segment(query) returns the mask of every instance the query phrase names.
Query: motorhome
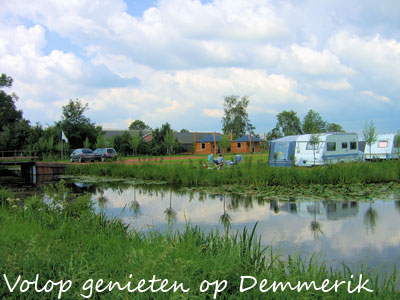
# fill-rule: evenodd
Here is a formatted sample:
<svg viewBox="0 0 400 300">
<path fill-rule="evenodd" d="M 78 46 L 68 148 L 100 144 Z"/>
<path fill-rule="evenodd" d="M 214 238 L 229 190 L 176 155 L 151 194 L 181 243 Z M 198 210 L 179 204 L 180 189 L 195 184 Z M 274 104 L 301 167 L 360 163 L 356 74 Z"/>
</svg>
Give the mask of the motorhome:
<svg viewBox="0 0 400 300">
<path fill-rule="evenodd" d="M 324 165 L 328 163 L 333 163 L 363 160 L 363 153 L 358 150 L 358 137 L 356 133 L 324 133 L 320 134 L 309 134 L 292 136 L 288 136 L 270 141 L 269 165 L 274 166 L 303 166 Z"/>
<path fill-rule="evenodd" d="M 400 158 L 399 149 L 396 144 L 395 141 L 400 138 L 400 134 L 396 134 L 390 133 L 392 134 L 381 134 L 377 135 L 377 139 L 375 143 L 365 145 L 364 155 L 366 160 L 371 160 L 378 159 L 376 160 L 391 159 L 395 159 Z"/>
</svg>

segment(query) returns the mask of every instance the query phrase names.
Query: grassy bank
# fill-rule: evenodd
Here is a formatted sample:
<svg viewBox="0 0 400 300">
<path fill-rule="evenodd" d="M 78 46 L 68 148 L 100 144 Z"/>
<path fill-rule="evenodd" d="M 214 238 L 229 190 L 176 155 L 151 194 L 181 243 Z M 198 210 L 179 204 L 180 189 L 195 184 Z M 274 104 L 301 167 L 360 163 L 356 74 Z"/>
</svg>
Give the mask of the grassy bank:
<svg viewBox="0 0 400 300">
<path fill-rule="evenodd" d="M 363 280 L 370 279 L 366 287 L 375 291 L 349 294 L 344 284 L 336 292 L 325 293 L 311 289 L 299 292 L 289 290 L 263 293 L 258 290 L 258 286 L 240 294 L 240 276 L 253 276 L 260 283 L 263 278 L 268 280 L 268 287 L 273 281 L 290 282 L 295 286 L 298 281 L 305 282 L 315 281 L 318 287 L 326 279 L 330 280 L 330 287 L 335 280 L 351 281 L 353 289 L 358 283 L 358 273 L 351 279 L 352 272 L 347 268 L 337 271 L 326 268 L 324 264 L 315 260 L 307 262 L 297 258 L 282 260 L 268 249 L 262 249 L 259 242 L 252 232 L 245 230 L 241 233 L 231 236 L 226 236 L 216 233 L 205 234 L 197 228 L 188 227 L 184 233 L 171 232 L 163 234 L 127 232 L 126 226 L 117 221 L 109 221 L 103 216 L 93 214 L 89 200 L 86 196 L 75 198 L 60 184 L 47 193 L 54 199 L 53 204 L 47 205 L 37 198 L 26 199 L 23 206 L 9 191 L 0 190 L 0 240 L 0 273 L 5 274 L 12 283 L 21 274 L 21 280 L 34 280 L 39 273 L 39 289 L 48 281 L 71 280 L 71 287 L 62 295 L 61 299 L 84 299 L 81 295 L 89 295 L 91 291 L 87 279 L 104 280 L 103 288 L 109 281 L 119 281 L 122 286 L 131 281 L 131 288 L 135 288 L 141 278 L 147 281 L 144 288 L 149 286 L 148 282 L 154 275 L 159 279 L 169 279 L 168 288 L 175 281 L 181 283 L 188 292 L 184 293 L 180 290 L 165 293 L 148 291 L 144 293 L 113 290 L 112 292 L 93 293 L 90 299 L 213 299 L 214 286 L 208 291 L 201 293 L 199 287 L 204 280 L 211 282 L 218 280 L 223 288 L 223 279 L 227 282 L 225 290 L 218 294 L 216 299 L 388 299 L 398 299 L 400 295 L 395 289 L 396 274 L 387 279 L 375 277 L 367 273 L 363 273 Z M 55 287 L 51 293 L 35 292 L 32 288 L 23 294 L 19 292 L 19 284 L 13 293 L 9 292 L 3 276 L 0 280 L 0 295 L 2 299 L 56 299 L 59 287 Z M 245 285 L 249 286 L 252 281 L 247 281 Z M 160 287 L 160 281 L 154 287 Z"/>
<path fill-rule="evenodd" d="M 220 170 L 210 170 L 201 166 L 200 163 L 178 163 L 165 165 L 161 164 L 129 165 L 115 163 L 103 164 L 69 165 L 66 171 L 69 175 L 84 175 L 103 176 L 149 180 L 159 180 L 187 186 L 216 186 L 224 184 L 236 184 L 261 188 L 277 185 L 288 186 L 311 184 L 338 184 L 371 183 L 400 182 L 400 161 L 367 162 L 334 164 L 322 167 L 306 168 L 285 168 L 269 167 L 266 162 L 259 161 L 253 162 L 250 158 L 237 166 Z"/>
</svg>

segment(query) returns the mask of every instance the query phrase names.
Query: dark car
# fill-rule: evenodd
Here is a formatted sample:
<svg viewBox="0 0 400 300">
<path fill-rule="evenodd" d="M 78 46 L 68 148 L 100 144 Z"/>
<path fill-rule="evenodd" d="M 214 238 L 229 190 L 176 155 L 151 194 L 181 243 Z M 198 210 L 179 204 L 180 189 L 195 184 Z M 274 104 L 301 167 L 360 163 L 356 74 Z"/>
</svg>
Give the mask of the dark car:
<svg viewBox="0 0 400 300">
<path fill-rule="evenodd" d="M 99 148 L 94 151 L 95 159 L 95 160 L 104 161 L 107 159 L 112 160 L 116 160 L 117 158 L 117 153 L 114 148 Z"/>
<path fill-rule="evenodd" d="M 92 161 L 92 163 L 95 159 L 95 156 L 92 150 L 91 149 L 87 149 L 83 148 L 85 149 L 77 149 L 72 152 L 70 156 L 70 160 L 71 162 L 75 161 L 79 162 Z"/>
</svg>

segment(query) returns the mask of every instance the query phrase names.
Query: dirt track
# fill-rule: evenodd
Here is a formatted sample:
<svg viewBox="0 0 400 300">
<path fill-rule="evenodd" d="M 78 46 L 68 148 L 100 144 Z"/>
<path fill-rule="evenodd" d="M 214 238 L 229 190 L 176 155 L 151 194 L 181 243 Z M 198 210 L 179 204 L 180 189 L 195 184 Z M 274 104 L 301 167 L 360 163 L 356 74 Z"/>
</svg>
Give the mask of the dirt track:
<svg viewBox="0 0 400 300">
<path fill-rule="evenodd" d="M 161 157 L 145 158 L 141 158 L 129 159 L 122 162 L 122 163 L 129 164 L 141 162 L 148 162 L 155 161 L 153 162 L 164 160 L 162 161 L 176 160 L 195 159 L 208 159 L 204 156 L 177 156 L 173 157 L 165 157 L 159 158 Z"/>
</svg>

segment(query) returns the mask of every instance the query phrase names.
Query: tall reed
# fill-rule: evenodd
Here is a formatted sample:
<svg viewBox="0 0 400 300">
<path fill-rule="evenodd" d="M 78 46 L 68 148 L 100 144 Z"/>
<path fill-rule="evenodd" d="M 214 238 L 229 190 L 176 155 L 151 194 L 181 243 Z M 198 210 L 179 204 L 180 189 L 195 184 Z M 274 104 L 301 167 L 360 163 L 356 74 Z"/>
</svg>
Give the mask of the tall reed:
<svg viewBox="0 0 400 300">
<path fill-rule="evenodd" d="M 348 163 L 337 164 L 310 168 L 305 168 L 297 167 L 289 168 L 269 167 L 266 162 L 258 161 L 254 163 L 244 163 L 237 166 L 227 167 L 221 170 L 204 168 L 199 165 L 177 163 L 173 164 L 153 164 L 135 165 L 115 164 L 111 163 L 107 164 L 97 164 L 71 165 L 66 169 L 67 174 L 78 175 L 111 176 L 111 177 L 128 178 L 165 181 L 176 184 L 188 186 L 217 186 L 223 184 L 237 184 L 262 188 L 275 185 L 288 186 L 308 184 L 334 184 L 371 183 L 400 182 L 400 161 L 387 161 L 371 163 L 370 162 Z"/>
</svg>

